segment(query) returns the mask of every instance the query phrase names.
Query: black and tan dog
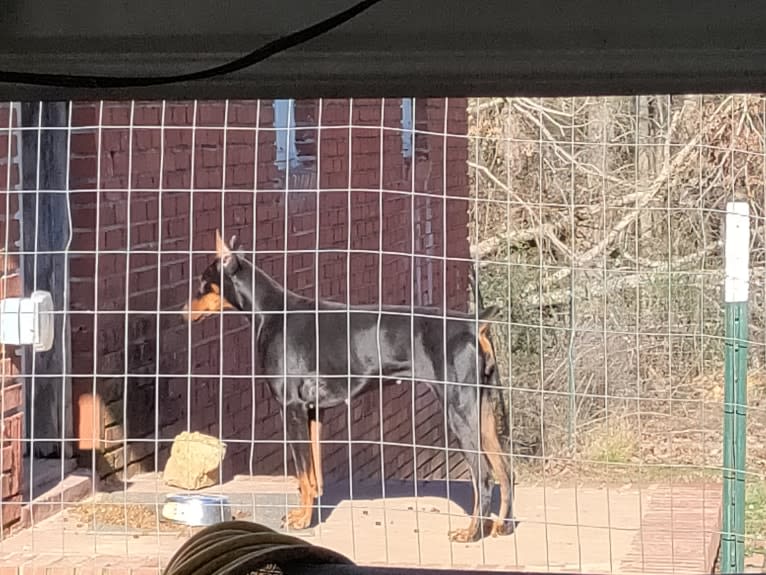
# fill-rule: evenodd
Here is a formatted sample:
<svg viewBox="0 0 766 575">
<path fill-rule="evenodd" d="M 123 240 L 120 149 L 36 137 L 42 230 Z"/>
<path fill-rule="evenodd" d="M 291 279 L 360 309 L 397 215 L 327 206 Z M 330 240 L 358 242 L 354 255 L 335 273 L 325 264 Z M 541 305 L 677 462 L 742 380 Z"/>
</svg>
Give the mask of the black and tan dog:
<svg viewBox="0 0 766 575">
<path fill-rule="evenodd" d="M 473 541 L 486 534 L 507 534 L 513 532 L 512 509 L 513 488 L 508 441 L 497 432 L 507 427 L 497 413 L 506 413 L 497 395 L 499 378 L 487 322 L 497 316 L 497 307 L 479 308 L 478 321 L 473 313 L 450 313 L 445 322 L 438 309 L 404 306 L 354 306 L 324 300 L 315 301 L 286 290 L 259 268 L 236 253 L 236 237 L 227 246 L 216 231 L 217 258 L 203 272 L 197 292 L 184 310 L 188 321 L 197 321 L 227 309 L 243 311 L 256 322 L 256 349 L 260 364 L 260 375 L 267 376 L 272 393 L 282 409 L 299 483 L 301 507 L 290 511 L 284 521 L 288 528 L 303 529 L 311 524 L 314 499 L 324 492 L 320 444 L 322 410 L 347 402 L 383 377 L 383 382 L 424 381 L 438 398 L 438 405 L 446 405 L 448 426 L 458 441 L 471 472 L 475 503 L 469 527 L 450 532 L 452 541 Z M 500 486 L 501 501 L 497 520 L 489 519 L 494 475 Z"/>
</svg>

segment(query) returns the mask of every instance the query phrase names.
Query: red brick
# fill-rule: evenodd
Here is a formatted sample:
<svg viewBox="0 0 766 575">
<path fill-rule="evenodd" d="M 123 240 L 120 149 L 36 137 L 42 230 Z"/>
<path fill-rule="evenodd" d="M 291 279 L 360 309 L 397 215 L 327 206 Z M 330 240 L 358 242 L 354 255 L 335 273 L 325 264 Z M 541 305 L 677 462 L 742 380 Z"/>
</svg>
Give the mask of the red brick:
<svg viewBox="0 0 766 575">
<path fill-rule="evenodd" d="M 2 430 L 4 439 L 22 439 L 22 421 L 23 413 L 18 413 L 8 416 L 4 416 Z"/>
<path fill-rule="evenodd" d="M 95 156 L 91 157 L 72 157 L 70 160 L 70 171 L 71 177 L 80 179 L 86 177 L 95 177 L 97 173 L 97 159 Z"/>
<path fill-rule="evenodd" d="M 5 528 L 18 521 L 21 516 L 22 497 L 20 494 L 7 499 L 2 502 L 2 526 Z"/>
<path fill-rule="evenodd" d="M 259 106 L 258 101 L 252 101 L 250 102 L 243 102 L 233 103 L 230 105 L 229 118 L 229 125 L 234 126 L 255 126 L 258 119 Z"/>
<path fill-rule="evenodd" d="M 23 400 L 23 386 L 21 383 L 9 385 L 7 383 L 3 390 L 2 401 L 0 404 L 0 413 L 4 414 L 8 414 L 21 408 Z"/>
<path fill-rule="evenodd" d="M 0 469 L 0 472 L 5 473 L 9 472 L 15 469 L 17 463 L 16 458 L 16 452 L 18 449 L 12 444 L 9 443 L 2 447 L 2 465 Z"/>
<path fill-rule="evenodd" d="M 13 163 L 10 170 L 4 169 L 0 170 L 0 190 L 7 190 L 16 187 L 19 183 L 19 171 L 17 163 Z M 4 157 L 1 154 L 0 157 Z M 7 158 L 7 153 L 5 157 Z"/>
<path fill-rule="evenodd" d="M 22 280 L 20 274 L 16 273 L 11 275 L 0 276 L 0 299 L 8 297 L 18 297 L 23 293 Z"/>
<path fill-rule="evenodd" d="M 21 479 L 21 471 L 14 468 L 8 473 L 4 473 L 2 476 L 2 485 L 0 492 L 2 496 L 2 500 L 5 501 L 20 493 Z M 18 458 L 15 463 L 18 465 Z"/>
<path fill-rule="evenodd" d="M 226 110 L 226 106 L 224 103 L 216 102 L 203 102 L 198 105 L 197 111 L 198 115 L 197 122 L 198 126 L 222 126 L 224 123 L 224 118 Z"/>
<path fill-rule="evenodd" d="M 101 142 L 102 158 L 102 165 L 113 153 L 123 152 L 127 152 L 130 135 L 130 131 L 126 129 L 103 129 L 100 134 L 82 134 L 78 147 L 83 155 L 96 156 L 99 137 Z"/>
<path fill-rule="evenodd" d="M 77 429 L 76 433 L 79 440 L 79 449 L 87 450 L 96 448 L 97 449 L 102 447 L 100 439 L 105 436 L 103 430 L 105 423 L 103 413 L 103 406 L 100 399 L 90 394 L 84 394 L 79 396 L 77 405 L 75 418 Z"/>
<path fill-rule="evenodd" d="M 0 107 L 0 128 L 6 128 L 10 127 L 12 121 L 15 122 L 16 113 L 15 109 L 11 108 L 8 104 L 2 104 Z M 11 114 L 11 110 L 14 112 Z"/>
<path fill-rule="evenodd" d="M 72 102 L 72 127 L 94 126 L 94 127 L 98 125 L 99 121 L 100 108 L 98 104 L 85 102 Z"/>
<path fill-rule="evenodd" d="M 116 103 L 104 103 L 102 123 L 105 126 L 113 125 L 116 126 L 126 126 L 130 124 L 131 120 L 131 104 L 127 102 L 118 102 Z"/>
<path fill-rule="evenodd" d="M 154 102 L 147 102 L 145 103 L 136 103 L 134 110 L 134 118 L 133 123 L 137 126 L 145 125 L 148 126 L 158 126 L 161 124 L 162 106 L 160 103 Z"/>
<path fill-rule="evenodd" d="M 0 156 L 5 158 L 10 157 L 12 158 L 16 156 L 18 152 L 18 138 L 15 136 L 10 139 L 10 142 L 6 131 L 4 134 L 0 131 Z M 8 149 L 10 144 L 10 150 Z"/>
</svg>

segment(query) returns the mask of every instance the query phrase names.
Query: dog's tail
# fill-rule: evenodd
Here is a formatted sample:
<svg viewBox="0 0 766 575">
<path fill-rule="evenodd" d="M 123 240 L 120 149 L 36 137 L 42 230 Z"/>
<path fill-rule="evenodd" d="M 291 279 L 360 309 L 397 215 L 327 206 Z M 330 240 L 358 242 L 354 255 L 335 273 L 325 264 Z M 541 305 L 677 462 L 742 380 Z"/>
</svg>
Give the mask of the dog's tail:
<svg viewBox="0 0 766 575">
<path fill-rule="evenodd" d="M 470 267 L 469 279 L 470 285 L 473 292 L 475 307 L 478 312 L 478 342 L 484 361 L 484 383 L 499 384 L 499 377 L 497 373 L 497 366 L 495 350 L 490 334 L 491 322 L 499 318 L 501 311 L 498 306 L 492 305 L 485 308 L 483 299 L 476 275 L 476 266 Z"/>
<path fill-rule="evenodd" d="M 484 362 L 484 376 L 492 383 L 497 383 L 498 380 L 496 356 L 493 342 L 490 335 L 491 322 L 497 319 L 500 315 L 500 307 L 492 305 L 486 308 L 480 308 L 478 319 L 479 323 L 478 328 L 478 342 Z"/>
<path fill-rule="evenodd" d="M 474 297 L 475 307 L 478 311 L 478 342 L 484 358 L 485 366 L 484 371 L 486 379 L 493 384 L 498 385 L 500 380 L 497 370 L 496 356 L 494 346 L 490 334 L 491 322 L 496 321 L 501 315 L 501 310 L 497 305 L 492 305 L 485 307 L 481 291 L 476 276 L 476 269 L 473 265 L 470 270 L 469 280 Z"/>
<path fill-rule="evenodd" d="M 492 305 L 481 310 L 479 314 L 478 341 L 479 350 L 483 358 L 484 370 L 480 375 L 482 411 L 484 417 L 484 404 L 489 405 L 494 413 L 495 423 L 494 427 L 506 443 L 510 443 L 510 423 L 508 413 L 508 404 L 504 397 L 508 390 L 503 386 L 495 351 L 494 344 L 490 335 L 491 321 L 498 319 L 500 315 L 500 307 Z"/>
</svg>

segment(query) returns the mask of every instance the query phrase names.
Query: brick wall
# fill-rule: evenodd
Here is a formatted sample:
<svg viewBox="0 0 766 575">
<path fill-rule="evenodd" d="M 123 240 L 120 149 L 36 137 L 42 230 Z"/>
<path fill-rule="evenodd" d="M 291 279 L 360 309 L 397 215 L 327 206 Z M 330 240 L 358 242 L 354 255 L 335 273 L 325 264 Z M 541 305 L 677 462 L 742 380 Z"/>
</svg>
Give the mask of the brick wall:
<svg viewBox="0 0 766 575">
<path fill-rule="evenodd" d="M 270 101 L 175 103 L 116 103 L 75 103 L 69 167 L 73 229 L 71 269 L 72 370 L 78 374 L 98 374 L 73 380 L 75 422 L 86 464 L 95 445 L 102 476 L 120 471 L 161 470 L 172 438 L 184 428 L 220 436 L 229 444 L 223 476 L 245 472 L 285 474 L 281 417 L 265 385 L 252 379 L 252 327 L 240 317 L 206 321 L 190 329 L 175 312 L 189 296 L 190 281 L 212 260 L 216 226 L 228 237 L 236 232 L 246 250 L 281 252 L 256 254 L 256 263 L 295 292 L 357 302 L 410 303 L 413 260 L 419 276 L 414 303 L 443 304 L 444 256 L 467 258 L 467 150 L 465 100 L 417 100 L 416 125 L 428 133 L 417 138 L 413 160 L 401 157 L 400 100 L 345 100 L 298 101 L 295 108 L 296 148 L 310 159 L 288 173 L 277 168 L 273 110 Z M 411 413 L 417 413 L 416 444 L 444 446 L 442 412 L 423 388 L 412 389 L 404 385 L 386 389 L 382 398 L 385 442 L 412 444 Z M 351 440 L 354 478 L 380 476 L 380 397 L 375 389 L 350 405 L 351 427 L 347 426 L 344 408 L 328 415 L 325 439 Z M 453 309 L 466 309 L 466 264 L 447 262 L 447 304 Z M 413 447 L 385 447 L 385 475 L 405 478 L 413 474 Z M 329 480 L 349 476 L 348 445 L 330 444 L 325 450 Z M 441 451 L 422 448 L 418 452 L 418 475 L 444 475 Z"/>
<path fill-rule="evenodd" d="M 1 494 L 0 527 L 4 529 L 18 521 L 21 515 L 24 393 L 22 380 L 18 376 L 20 372 L 20 358 L 11 346 L 0 347 L 0 477 L 2 481 Z M 0 244 L 2 251 L 0 255 L 0 298 L 22 296 L 22 282 L 18 256 L 12 253 L 19 251 L 16 242 L 20 239 L 20 229 L 15 216 L 19 208 L 19 195 L 14 191 L 20 188 L 20 141 L 18 133 L 11 129 L 19 125 L 18 109 L 3 103 L 0 107 Z"/>
</svg>

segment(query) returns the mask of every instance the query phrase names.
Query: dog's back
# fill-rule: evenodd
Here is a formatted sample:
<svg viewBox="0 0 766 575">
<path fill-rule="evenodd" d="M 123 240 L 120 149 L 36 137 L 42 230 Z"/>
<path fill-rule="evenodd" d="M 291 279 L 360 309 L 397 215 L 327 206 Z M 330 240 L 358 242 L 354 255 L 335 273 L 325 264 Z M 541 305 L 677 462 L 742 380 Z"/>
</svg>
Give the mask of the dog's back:
<svg viewBox="0 0 766 575">
<path fill-rule="evenodd" d="M 270 314 L 260 336 L 264 340 L 268 366 L 280 367 L 286 359 L 287 375 L 314 374 L 328 376 L 416 378 L 435 381 L 443 381 L 446 366 L 448 379 L 455 375 L 453 363 L 458 356 L 461 361 L 469 360 L 473 366 L 477 365 L 477 319 L 468 313 L 453 313 L 445 318 L 432 308 L 401 306 L 385 306 L 380 312 L 377 306 L 359 306 L 348 309 L 344 304 L 323 304 L 317 311 L 316 304 L 307 301 L 296 309 L 288 309 L 287 314 Z M 486 359 L 483 354 L 478 354 L 479 368 L 483 370 Z M 349 329 L 353 336 L 349 342 Z"/>
</svg>

